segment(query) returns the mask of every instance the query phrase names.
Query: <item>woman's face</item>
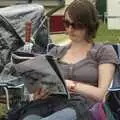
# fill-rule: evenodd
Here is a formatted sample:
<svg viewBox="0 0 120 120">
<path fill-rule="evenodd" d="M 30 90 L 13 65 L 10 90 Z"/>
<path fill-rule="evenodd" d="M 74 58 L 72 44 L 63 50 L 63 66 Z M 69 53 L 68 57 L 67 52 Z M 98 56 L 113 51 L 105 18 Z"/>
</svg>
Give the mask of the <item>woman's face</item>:
<svg viewBox="0 0 120 120">
<path fill-rule="evenodd" d="M 75 22 L 71 20 L 67 12 L 66 11 L 64 23 L 65 27 L 65 29 L 69 37 L 72 41 L 80 41 L 85 40 L 86 36 L 86 31 L 85 26 L 83 29 L 83 25 L 80 23 L 73 23 Z"/>
</svg>

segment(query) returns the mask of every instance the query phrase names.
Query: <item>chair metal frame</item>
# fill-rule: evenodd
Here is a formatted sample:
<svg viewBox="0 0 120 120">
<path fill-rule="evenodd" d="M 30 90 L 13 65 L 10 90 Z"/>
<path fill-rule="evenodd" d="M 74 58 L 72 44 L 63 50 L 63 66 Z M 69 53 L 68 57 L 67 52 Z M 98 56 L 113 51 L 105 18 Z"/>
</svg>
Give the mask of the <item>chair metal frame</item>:
<svg viewBox="0 0 120 120">
<path fill-rule="evenodd" d="M 9 89 L 12 89 L 10 88 L 15 89 L 22 89 L 24 86 L 24 84 L 23 84 L 16 86 L 11 86 L 5 83 L 0 83 L 0 87 L 3 88 L 3 89 L 5 93 L 6 98 L 6 102 L 7 110 L 10 110 L 10 106 L 9 95 Z"/>
</svg>

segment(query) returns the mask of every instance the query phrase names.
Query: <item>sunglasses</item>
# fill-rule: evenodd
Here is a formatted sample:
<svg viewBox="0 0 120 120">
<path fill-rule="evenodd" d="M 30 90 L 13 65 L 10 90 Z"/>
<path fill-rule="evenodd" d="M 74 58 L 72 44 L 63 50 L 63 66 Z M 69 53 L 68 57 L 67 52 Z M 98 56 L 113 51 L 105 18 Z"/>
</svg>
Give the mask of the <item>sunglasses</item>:
<svg viewBox="0 0 120 120">
<path fill-rule="evenodd" d="M 69 28 L 70 25 L 73 29 L 81 29 L 85 27 L 82 23 L 78 22 L 73 23 L 75 22 L 71 22 L 67 20 L 63 20 L 63 21 L 65 28 Z"/>
</svg>

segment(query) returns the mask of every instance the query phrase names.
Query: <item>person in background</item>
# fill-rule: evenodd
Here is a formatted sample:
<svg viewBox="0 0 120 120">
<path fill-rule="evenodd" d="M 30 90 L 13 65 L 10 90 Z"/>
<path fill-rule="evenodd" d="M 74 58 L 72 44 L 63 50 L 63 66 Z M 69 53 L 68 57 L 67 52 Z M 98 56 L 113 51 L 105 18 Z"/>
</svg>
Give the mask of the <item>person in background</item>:
<svg viewBox="0 0 120 120">
<path fill-rule="evenodd" d="M 113 78 L 113 77 L 115 70 L 115 66 L 117 63 L 117 57 L 116 53 L 111 45 L 98 44 L 94 42 L 97 30 L 99 26 L 99 21 L 97 12 L 95 7 L 92 3 L 87 0 L 74 0 L 66 9 L 64 15 L 64 24 L 66 32 L 68 35 L 70 40 L 70 44 L 62 46 L 57 46 L 52 48 L 48 53 L 48 54 L 57 58 L 67 86 L 71 96 L 71 99 L 67 101 L 67 103 L 66 108 L 62 108 L 49 116 L 45 118 L 41 118 L 38 116 L 28 116 L 28 118 L 23 119 L 25 120 L 59 120 L 77 120 L 91 120 L 93 119 L 89 110 L 95 103 L 99 101 L 103 101 L 109 86 Z M 34 95 L 34 99 L 47 99 L 46 92 L 43 90 L 38 90 Z M 64 116 L 69 116 L 70 114 L 71 116 L 67 118 L 63 117 Z M 53 102 L 56 103 L 55 99 Z M 57 105 L 60 106 L 60 104 Z"/>
</svg>

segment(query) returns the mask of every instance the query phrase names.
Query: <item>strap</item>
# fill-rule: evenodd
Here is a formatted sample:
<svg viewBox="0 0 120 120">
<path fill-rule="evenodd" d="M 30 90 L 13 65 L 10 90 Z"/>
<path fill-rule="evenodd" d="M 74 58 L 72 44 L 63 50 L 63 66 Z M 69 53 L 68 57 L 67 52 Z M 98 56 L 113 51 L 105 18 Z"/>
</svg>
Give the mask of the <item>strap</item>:
<svg viewBox="0 0 120 120">
<path fill-rule="evenodd" d="M 117 44 L 117 52 L 119 63 L 118 63 L 120 66 L 120 45 Z"/>
<path fill-rule="evenodd" d="M 92 54 L 92 58 L 96 61 L 98 62 L 99 58 L 98 59 L 98 54 L 103 47 L 103 44 L 94 44 L 94 46 L 91 51 Z"/>
</svg>

